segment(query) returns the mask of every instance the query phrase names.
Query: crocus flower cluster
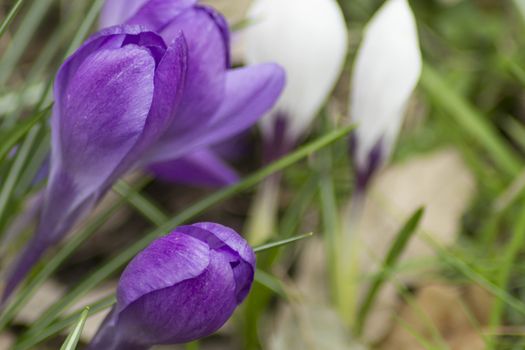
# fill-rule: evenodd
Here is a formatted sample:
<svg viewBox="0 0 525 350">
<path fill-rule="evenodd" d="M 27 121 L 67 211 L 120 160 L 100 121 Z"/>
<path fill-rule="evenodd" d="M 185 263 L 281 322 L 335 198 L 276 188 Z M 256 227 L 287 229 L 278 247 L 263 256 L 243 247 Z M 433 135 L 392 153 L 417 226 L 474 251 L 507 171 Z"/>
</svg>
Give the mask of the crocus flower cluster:
<svg viewBox="0 0 525 350">
<path fill-rule="evenodd" d="M 354 65 L 351 90 L 350 111 L 352 119 L 357 125 L 351 146 L 354 158 L 358 191 L 362 191 L 376 172 L 388 159 L 391 154 L 401 127 L 407 103 L 420 77 L 422 62 L 415 20 L 407 0 L 388 0 L 373 17 L 368 24 Z"/>
<path fill-rule="evenodd" d="M 207 336 L 219 329 L 230 317 L 235 309 L 246 297 L 253 281 L 255 268 L 255 254 L 247 242 L 232 229 L 213 223 L 201 223 L 192 225 L 179 227 L 169 234 L 155 241 L 131 261 L 120 278 L 117 294 L 117 302 L 87 349 L 98 350 L 145 350 L 154 345 L 184 343 Z"/>
<path fill-rule="evenodd" d="M 108 1 L 104 17 L 109 23 L 126 23 L 101 30 L 76 51 L 60 68 L 54 87 L 55 103 L 52 118 L 52 146 L 49 178 L 39 225 L 35 234 L 10 273 L 4 293 L 5 300 L 47 248 L 56 243 L 96 204 L 118 178 L 132 169 L 177 160 L 193 152 L 201 151 L 246 129 L 273 106 L 284 86 L 284 71 L 275 64 L 263 64 L 230 70 L 228 27 L 223 17 L 212 9 L 198 4 L 196 0 L 153 0 L 149 1 Z M 121 6 L 119 11 L 110 10 L 113 6 Z"/>
</svg>

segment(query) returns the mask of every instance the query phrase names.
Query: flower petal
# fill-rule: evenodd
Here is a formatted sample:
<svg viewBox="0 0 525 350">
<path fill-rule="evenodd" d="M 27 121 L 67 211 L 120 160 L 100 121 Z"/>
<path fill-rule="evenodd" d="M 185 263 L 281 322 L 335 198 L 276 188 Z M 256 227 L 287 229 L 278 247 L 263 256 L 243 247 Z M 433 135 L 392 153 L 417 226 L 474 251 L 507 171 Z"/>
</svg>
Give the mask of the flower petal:
<svg viewBox="0 0 525 350">
<path fill-rule="evenodd" d="M 358 125 L 355 136 L 356 157 L 357 167 L 365 169 L 369 160 L 370 154 L 376 145 L 381 141 L 381 152 L 383 161 L 390 155 L 398 133 L 401 126 L 406 105 L 420 76 L 422 64 L 415 21 L 410 8 L 406 0 L 388 0 L 374 16 L 366 27 L 364 38 L 356 58 L 352 82 L 351 105 L 351 117 Z"/>
<path fill-rule="evenodd" d="M 187 47 L 184 37 L 181 33 L 165 52 L 155 72 L 154 85 L 155 86 L 152 105 L 145 126 L 139 139 L 125 158 L 114 171 L 111 177 L 106 181 L 108 186 L 124 173 L 137 164 L 137 162 L 143 155 L 146 150 L 158 141 L 172 123 L 178 110 L 183 92 L 187 68 Z"/>
<path fill-rule="evenodd" d="M 101 11 L 99 22 L 101 28 L 124 24 L 127 20 L 131 18 L 136 12 L 150 0 L 106 0 L 103 7 Z"/>
<path fill-rule="evenodd" d="M 183 31 L 188 47 L 188 61 L 187 82 L 184 94 L 174 127 L 173 133 L 185 132 L 194 129 L 195 125 L 206 121 L 218 108 L 224 97 L 224 90 L 228 60 L 229 45 L 224 33 L 223 20 L 221 16 L 204 7 L 197 6 L 183 12 L 172 20 L 169 24 L 161 33 L 168 43 L 179 33 Z"/>
<path fill-rule="evenodd" d="M 201 186 L 223 186 L 235 183 L 238 179 L 236 172 L 230 166 L 208 149 L 201 149 L 183 157 L 174 160 L 161 163 L 152 164 L 149 168 L 157 177 L 165 181 Z"/>
<path fill-rule="evenodd" d="M 177 230 L 166 236 L 160 238 L 155 241 L 146 249 L 140 253 L 132 260 L 123 273 L 119 282 L 119 287 L 117 293 L 119 312 L 142 297 L 156 290 L 167 288 L 186 280 L 194 278 L 203 273 L 210 263 L 210 251 L 208 245 L 202 241 L 181 232 Z"/>
<path fill-rule="evenodd" d="M 90 193 L 102 184 L 139 139 L 147 119 L 153 98 L 154 77 L 155 63 L 148 50 L 130 45 L 118 49 L 100 50 L 87 57 L 78 68 L 65 90 L 64 98 L 60 99 L 59 112 L 53 115 L 53 124 L 59 127 L 55 130 L 61 149 L 52 149 L 52 159 L 51 182 L 59 168 L 67 169 L 67 173 L 72 174 L 74 183 L 82 192 Z"/>
<path fill-rule="evenodd" d="M 254 278 L 256 258 L 253 250 L 245 239 L 232 229 L 228 227 L 218 224 L 209 222 L 205 222 L 186 226 L 179 227 L 178 230 L 206 242 L 212 249 L 231 254 L 231 258 L 230 263 L 233 269 L 236 286 L 235 292 L 237 303 L 241 303 L 247 295 L 251 287 Z M 227 246 L 228 250 L 223 249 Z"/>
<path fill-rule="evenodd" d="M 139 24 L 158 32 L 162 31 L 171 21 L 184 11 L 190 8 L 196 4 L 198 0 L 150 0 L 141 7 L 125 20 L 120 23 Z M 125 2 L 124 0 L 120 0 L 121 2 Z"/>
<path fill-rule="evenodd" d="M 197 223 L 192 225 L 182 226 L 178 228 L 179 231 L 191 236 L 201 239 L 209 244 L 212 249 L 217 249 L 224 244 L 240 255 L 239 256 L 245 261 L 254 266 L 255 264 L 255 255 L 252 248 L 249 246 L 248 242 L 232 229 L 228 227 L 215 223 L 209 222 L 204 222 L 202 223 Z"/>
<path fill-rule="evenodd" d="M 240 133 L 250 127 L 266 112 L 272 107 L 282 90 L 285 79 L 284 71 L 276 64 L 262 64 L 253 66 L 231 70 L 227 73 L 225 99 L 217 111 L 206 125 L 194 127 L 191 132 L 172 133 L 166 134 L 163 141 L 148 156 L 151 163 L 179 157 L 186 152 L 220 142 Z"/>
<path fill-rule="evenodd" d="M 222 326 L 232 314 L 237 305 L 234 292 L 235 288 L 234 276 L 227 257 L 218 252 L 210 251 L 208 268 L 197 277 L 183 281 L 174 286 L 158 290 L 144 295 L 131 304 L 127 305 L 119 314 L 118 327 L 118 337 L 140 344 L 173 344 L 182 343 L 197 339 L 212 333 Z M 166 269 L 166 273 L 172 274 L 174 272 Z"/>
<path fill-rule="evenodd" d="M 253 21 L 253 25 L 247 28 L 244 38 L 246 62 L 250 64 L 266 62 L 274 62 L 283 66 L 287 75 L 287 83 L 284 91 L 275 109 L 276 113 L 288 116 L 287 133 L 288 142 L 295 142 L 307 129 L 330 93 L 341 72 L 347 52 L 347 30 L 342 12 L 336 0 L 259 0 L 254 2 L 249 12 L 249 18 Z M 271 135 L 275 124 L 273 113 L 261 120 L 261 126 L 265 136 Z"/>
</svg>

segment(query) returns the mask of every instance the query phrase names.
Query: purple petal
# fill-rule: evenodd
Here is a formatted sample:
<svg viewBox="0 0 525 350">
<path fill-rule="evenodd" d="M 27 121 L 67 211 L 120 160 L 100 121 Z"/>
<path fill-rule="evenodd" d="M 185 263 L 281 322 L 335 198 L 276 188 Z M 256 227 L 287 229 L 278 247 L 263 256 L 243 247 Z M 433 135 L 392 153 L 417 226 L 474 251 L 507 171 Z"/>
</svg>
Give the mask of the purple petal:
<svg viewBox="0 0 525 350">
<path fill-rule="evenodd" d="M 175 124 L 171 133 L 176 134 L 193 130 L 196 124 L 205 122 L 217 109 L 223 100 L 228 62 L 228 43 L 224 36 L 223 22 L 217 21 L 220 15 L 212 14 L 208 9 L 198 6 L 185 11 L 173 19 L 161 34 L 168 43 L 179 33 L 183 31 L 188 47 L 188 67 L 185 91 Z"/>
<path fill-rule="evenodd" d="M 170 22 L 180 14 L 193 6 L 197 3 L 197 0 L 150 0 L 141 7 L 130 16 L 118 24 L 128 23 L 129 24 L 139 24 L 158 32 L 162 31 Z"/>
<path fill-rule="evenodd" d="M 155 73 L 154 84 L 155 87 L 151 109 L 144 128 L 139 140 L 107 181 L 110 184 L 136 164 L 146 150 L 158 141 L 158 140 L 166 131 L 168 126 L 172 124 L 178 110 L 183 92 L 187 68 L 187 49 L 184 37 L 181 33 L 174 42 L 167 49 L 159 64 Z"/>
<path fill-rule="evenodd" d="M 209 231 L 204 236 L 212 249 L 218 248 L 214 245 L 210 242 L 210 238 L 215 237 L 233 250 L 238 253 L 241 258 L 253 266 L 255 265 L 255 255 L 252 249 L 246 240 L 231 228 L 216 223 L 208 222 L 204 222 L 202 223 L 198 223 L 191 225 L 179 227 L 180 231 L 192 236 L 203 239 L 201 230 Z M 202 229 L 192 231 L 190 228 L 194 228 Z"/>
<path fill-rule="evenodd" d="M 167 288 L 186 280 L 199 276 L 210 265 L 210 252 L 208 246 L 202 241 L 175 230 L 174 232 L 155 241 L 146 249 L 137 255 L 127 267 L 121 277 L 117 294 L 119 308 L 119 312 L 143 296 L 157 290 Z"/>
<path fill-rule="evenodd" d="M 212 152 L 206 149 L 202 149 L 180 158 L 174 160 L 161 163 L 152 164 L 149 168 L 155 175 L 158 178 L 165 181 L 187 184 L 198 186 L 224 186 L 229 185 L 238 181 L 238 177 L 235 171 L 221 159 Z"/>
<path fill-rule="evenodd" d="M 99 22 L 101 28 L 124 24 L 127 20 L 131 18 L 141 7 L 150 0 L 106 0 L 101 12 Z"/>
<path fill-rule="evenodd" d="M 254 252 L 245 239 L 232 229 L 219 224 L 208 222 L 185 226 L 181 226 L 176 230 L 199 239 L 207 243 L 213 250 L 220 251 L 225 254 L 230 256 L 230 263 L 233 269 L 236 286 L 236 297 L 237 303 L 241 303 L 247 295 L 251 287 L 254 278 L 256 257 Z"/>
<path fill-rule="evenodd" d="M 188 342 L 209 335 L 221 327 L 228 319 L 236 307 L 234 276 L 227 257 L 218 252 L 210 251 L 208 268 L 196 278 L 186 280 L 175 285 L 146 294 L 122 310 L 119 315 L 119 325 L 120 331 L 117 337 L 139 344 L 174 344 Z M 175 272 L 166 269 L 166 274 L 172 274 Z"/>
<path fill-rule="evenodd" d="M 119 49 L 97 51 L 86 58 L 76 71 L 68 85 L 58 108 L 60 112 L 53 115 L 53 125 L 59 127 L 52 132 L 58 132 L 59 150 L 53 149 L 51 178 L 56 171 L 57 165 L 73 175 L 75 184 L 85 192 L 91 192 L 102 184 L 131 149 L 140 137 L 148 116 L 153 97 L 155 63 L 148 50 L 129 45 Z"/>
<path fill-rule="evenodd" d="M 263 64 L 244 68 L 235 69 L 228 72 L 226 83 L 226 91 L 223 103 L 207 124 L 202 126 L 194 125 L 191 132 L 166 134 L 159 144 L 148 156 L 149 161 L 156 162 L 177 158 L 190 151 L 199 148 L 218 143 L 240 133 L 250 127 L 272 107 L 278 98 L 283 88 L 285 79 L 284 71 L 276 64 Z"/>
</svg>

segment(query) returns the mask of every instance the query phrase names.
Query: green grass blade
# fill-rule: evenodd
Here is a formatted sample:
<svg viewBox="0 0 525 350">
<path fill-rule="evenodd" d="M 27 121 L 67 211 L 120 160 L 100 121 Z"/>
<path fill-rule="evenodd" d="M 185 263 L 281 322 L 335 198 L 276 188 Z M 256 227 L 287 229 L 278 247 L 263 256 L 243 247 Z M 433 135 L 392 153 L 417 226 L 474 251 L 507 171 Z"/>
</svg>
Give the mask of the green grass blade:
<svg viewBox="0 0 525 350">
<path fill-rule="evenodd" d="M 149 199 L 148 199 L 141 194 L 136 193 L 134 196 L 130 196 L 128 202 L 139 211 L 142 215 L 153 223 L 157 226 L 161 225 L 168 220 L 168 216 L 160 209 Z M 134 190 L 125 182 L 121 180 L 116 183 L 113 187 L 113 191 L 121 196 L 126 197 L 126 195 Z"/>
<path fill-rule="evenodd" d="M 362 332 L 370 310 L 384 283 L 387 279 L 390 272 L 403 252 L 406 246 L 415 232 L 424 213 L 424 209 L 420 208 L 413 214 L 397 234 L 395 239 L 386 256 L 382 265 L 382 273 L 378 274 L 372 282 L 364 300 L 358 311 L 356 323 L 356 332 L 359 336 Z"/>
<path fill-rule="evenodd" d="M 0 26 L 0 38 L 1 38 L 12 21 L 16 16 L 18 12 L 24 1 L 25 0 L 18 0 L 13 6 L 10 10 L 6 17 L 2 22 Z"/>
<path fill-rule="evenodd" d="M 80 316 L 80 317 L 72 332 L 70 333 L 61 347 L 60 350 L 75 350 L 78 344 L 84 326 L 89 314 L 89 307 L 86 307 Z"/>
<path fill-rule="evenodd" d="M 31 40 L 39 25 L 48 11 L 51 5 L 54 0 L 39 0 L 37 1 L 33 1 L 18 28 L 0 62 L 0 86 L 4 86 Z"/>
<path fill-rule="evenodd" d="M 35 124 L 42 120 L 47 118 L 52 107 L 50 106 L 37 113 L 31 118 L 24 122 L 22 122 L 17 126 L 9 131 L 9 135 L 4 139 L 0 143 L 0 163 L 7 155 L 19 141 L 23 137 L 28 133 Z"/>
<path fill-rule="evenodd" d="M 452 89 L 439 75 L 431 66 L 425 63 L 421 79 L 421 84 L 432 100 L 436 107 L 443 109 L 449 115 L 462 127 L 465 133 L 469 135 L 485 148 L 492 160 L 497 165 L 510 176 L 515 176 L 521 170 L 521 162 L 515 153 L 495 130 L 478 111 Z"/>
<path fill-rule="evenodd" d="M 496 279 L 496 283 L 502 290 L 506 290 L 508 286 L 513 266 L 516 261 L 517 257 L 525 242 L 525 203 L 521 202 L 521 206 L 522 210 L 521 215 L 518 216 L 518 221 L 515 225 L 511 240 L 504 249 L 503 254 L 503 260 L 499 266 L 499 267 Z M 490 325 L 493 330 L 500 326 L 505 305 L 502 299 L 497 298 L 492 305 L 490 317 Z M 494 349 L 496 344 L 494 337 L 491 337 L 487 349 Z"/>
<path fill-rule="evenodd" d="M 256 247 L 253 249 L 255 253 L 259 253 L 268 250 L 283 246 L 292 243 L 302 240 L 306 238 L 309 238 L 313 236 L 312 232 L 305 234 L 294 237 L 273 242 Z"/>
<path fill-rule="evenodd" d="M 503 289 L 493 283 L 477 271 L 472 268 L 462 259 L 444 248 L 429 235 L 422 235 L 422 237 L 429 246 L 433 248 L 443 262 L 460 273 L 469 280 L 479 285 L 497 298 L 502 300 L 507 305 L 511 307 L 516 311 L 525 316 L 525 303 L 513 296 Z"/>
<path fill-rule="evenodd" d="M 79 47 L 86 37 L 90 30 L 93 26 L 98 15 L 105 1 L 106 0 L 95 0 L 92 4 L 79 27 L 77 31 L 66 52 L 66 57 L 70 55 Z"/>
<path fill-rule="evenodd" d="M 84 310 L 84 309 L 73 312 L 69 315 L 62 319 L 57 321 L 41 332 L 33 338 L 19 342 L 14 346 L 14 350 L 26 350 L 34 348 L 39 343 L 61 332 L 76 321 Z M 107 309 L 115 303 L 115 297 L 112 295 L 102 299 L 98 302 L 94 303 L 89 306 L 89 316 L 92 316 Z"/>
<path fill-rule="evenodd" d="M 286 300 L 289 298 L 280 280 L 273 276 L 259 269 L 257 269 L 255 273 L 255 281 L 261 285 L 267 288 L 277 295 Z"/>
<path fill-rule="evenodd" d="M 203 212 L 205 210 L 237 194 L 253 187 L 267 177 L 288 167 L 311 154 L 348 135 L 354 126 L 347 126 L 329 133 L 289 154 L 281 159 L 274 162 L 234 185 L 221 190 L 209 196 L 167 221 L 163 225 L 147 234 L 141 239 L 125 249 L 112 259 L 98 268 L 95 272 L 78 285 L 70 292 L 49 308 L 43 314 L 32 326 L 27 333 L 28 337 L 36 335 L 56 319 L 58 315 L 70 306 L 73 302 L 120 269 L 138 253 L 155 239 Z"/>
<path fill-rule="evenodd" d="M 43 126 L 40 123 L 31 129 L 17 152 L 12 165 L 9 171 L 6 179 L 0 190 L 0 228 L 7 222 L 6 214 L 14 189 L 30 155 L 30 152 L 36 142 L 41 129 Z M 0 237 L 3 235 L 4 231 L 0 231 Z"/>
</svg>

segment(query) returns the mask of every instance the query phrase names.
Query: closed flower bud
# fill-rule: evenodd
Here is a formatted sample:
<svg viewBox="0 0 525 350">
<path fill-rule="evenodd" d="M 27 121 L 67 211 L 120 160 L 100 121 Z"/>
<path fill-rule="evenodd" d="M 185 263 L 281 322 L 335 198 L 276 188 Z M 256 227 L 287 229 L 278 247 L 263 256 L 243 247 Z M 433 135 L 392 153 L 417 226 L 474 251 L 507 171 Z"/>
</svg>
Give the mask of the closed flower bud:
<svg viewBox="0 0 525 350">
<path fill-rule="evenodd" d="M 347 51 L 347 32 L 342 12 L 335 0 L 256 0 L 249 11 L 249 17 L 252 23 L 247 29 L 245 35 L 245 60 L 249 63 L 257 63 L 267 61 L 273 61 L 283 65 L 287 75 L 286 87 L 274 110 L 261 121 L 263 136 L 270 141 L 268 146 L 275 147 L 275 143 L 282 143 L 284 147 L 288 147 L 304 134 L 319 111 L 340 75 Z M 276 139 L 281 133 L 286 141 Z"/>
<path fill-rule="evenodd" d="M 420 77 L 422 63 L 415 21 L 407 0 L 388 0 L 367 25 L 362 43 L 358 52 L 353 71 L 350 107 L 351 118 L 358 126 L 353 136 L 352 145 L 357 176 L 357 187 L 362 190 L 373 175 L 389 158 L 400 130 L 407 103 Z"/>
<path fill-rule="evenodd" d="M 137 167 L 147 167 L 178 159 L 227 139 L 248 128 L 273 106 L 284 86 L 284 71 L 273 63 L 235 69 L 229 69 L 229 32 L 224 18 L 210 8 L 195 5 L 195 1 L 181 0 L 153 0 L 140 8 L 125 25 L 104 29 L 88 41 L 62 65 L 55 83 L 55 102 L 52 120 L 52 147 L 49 178 L 40 221 L 37 231 L 10 273 L 3 296 L 5 300 L 48 247 L 58 242 L 71 228 L 75 222 L 95 205 L 120 176 Z"/>
<path fill-rule="evenodd" d="M 253 281 L 255 268 L 255 254 L 247 242 L 232 229 L 213 223 L 201 223 L 192 225 L 179 227 L 170 234 L 155 241 L 131 261 L 120 278 L 117 294 L 117 303 L 102 325 L 88 349 L 110 350 L 149 349 L 152 345 L 184 343 L 210 335 L 221 327 L 230 317 L 235 309 L 246 297 Z"/>
</svg>

